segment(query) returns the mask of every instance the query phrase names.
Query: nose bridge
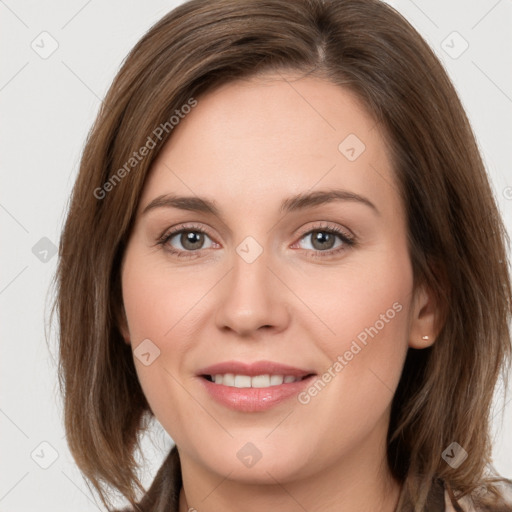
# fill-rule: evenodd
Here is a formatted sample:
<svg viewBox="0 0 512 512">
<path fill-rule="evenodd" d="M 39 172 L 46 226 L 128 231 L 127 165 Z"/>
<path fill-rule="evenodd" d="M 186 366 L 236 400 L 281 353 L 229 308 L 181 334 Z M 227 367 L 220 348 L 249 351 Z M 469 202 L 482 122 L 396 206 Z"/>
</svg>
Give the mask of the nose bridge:
<svg viewBox="0 0 512 512">
<path fill-rule="evenodd" d="M 270 250 L 251 236 L 247 237 L 233 249 L 231 272 L 226 277 L 223 292 L 224 296 L 220 302 L 217 320 L 220 328 L 228 327 L 240 333 L 247 333 L 262 326 L 271 326 L 280 330 L 286 322 L 286 308 L 284 303 L 283 286 L 268 267 L 272 267 L 273 255 Z"/>
</svg>

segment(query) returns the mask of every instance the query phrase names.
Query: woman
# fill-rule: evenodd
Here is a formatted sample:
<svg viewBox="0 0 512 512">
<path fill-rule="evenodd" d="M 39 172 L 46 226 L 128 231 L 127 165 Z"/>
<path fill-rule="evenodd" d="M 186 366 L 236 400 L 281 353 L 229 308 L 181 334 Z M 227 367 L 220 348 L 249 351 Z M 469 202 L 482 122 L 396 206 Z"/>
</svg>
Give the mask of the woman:
<svg viewBox="0 0 512 512">
<path fill-rule="evenodd" d="M 118 491 L 139 511 L 265 509 L 371 511 L 512 510 L 497 476 L 490 475 L 490 405 L 497 379 L 509 361 L 511 297 L 504 229 L 470 125 L 451 82 L 430 48 L 410 24 L 388 5 L 374 0 L 217 0 L 193 0 L 180 5 L 152 27 L 130 53 L 110 89 L 86 144 L 60 246 L 57 305 L 60 322 L 60 379 L 65 402 L 65 422 L 71 453 L 108 508 L 108 487 Z M 134 452 L 148 420 L 155 417 L 176 443 L 142 500 Z"/>
</svg>

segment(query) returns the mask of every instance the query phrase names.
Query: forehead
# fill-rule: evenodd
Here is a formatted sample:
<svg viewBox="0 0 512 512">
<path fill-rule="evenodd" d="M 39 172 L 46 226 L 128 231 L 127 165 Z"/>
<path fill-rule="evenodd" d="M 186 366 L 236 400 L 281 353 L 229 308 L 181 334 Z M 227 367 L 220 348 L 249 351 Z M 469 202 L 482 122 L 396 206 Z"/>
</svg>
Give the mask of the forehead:
<svg viewBox="0 0 512 512">
<path fill-rule="evenodd" d="M 179 122 L 153 165 L 143 193 L 141 208 L 156 195 L 167 193 L 208 196 L 212 198 L 221 198 L 230 205 L 252 203 L 267 204 L 275 198 L 275 202 L 287 196 L 318 188 L 346 188 L 357 194 L 381 196 L 382 202 L 396 209 L 396 189 L 385 142 L 377 124 L 352 92 L 328 81 L 315 77 L 301 78 L 295 75 L 268 75 L 228 83 L 197 98 L 198 105 Z"/>
</svg>

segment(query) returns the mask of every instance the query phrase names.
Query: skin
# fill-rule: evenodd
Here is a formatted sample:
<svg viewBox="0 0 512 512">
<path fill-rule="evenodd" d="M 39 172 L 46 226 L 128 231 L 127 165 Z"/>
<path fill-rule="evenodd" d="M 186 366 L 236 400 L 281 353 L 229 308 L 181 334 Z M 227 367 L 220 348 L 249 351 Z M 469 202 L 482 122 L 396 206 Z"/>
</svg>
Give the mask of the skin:
<svg viewBox="0 0 512 512">
<path fill-rule="evenodd" d="M 433 343 L 435 305 L 427 289 L 415 287 L 407 244 L 406 218 L 384 139 L 376 124 L 352 93 L 320 78 L 282 74 L 232 82 L 199 98 L 197 107 L 181 121 L 159 155 L 146 182 L 122 265 L 122 283 L 126 322 L 121 332 L 134 349 L 146 338 L 160 349 L 160 356 L 147 367 L 134 357 L 139 380 L 154 414 L 179 447 L 184 485 L 180 497 L 180 512 L 193 508 L 200 512 L 243 510 L 318 511 L 394 511 L 401 485 L 392 478 L 386 461 L 386 439 L 391 401 L 399 380 L 408 347 L 423 348 Z M 348 363 L 308 404 L 302 404 L 294 397 L 264 412 L 242 412 L 231 410 L 209 398 L 195 373 L 199 368 L 226 360 L 252 361 L 269 360 L 313 370 L 320 376 L 346 351 L 361 332 L 373 325 L 397 302 L 402 308 Z M 285 214 L 278 212 L 281 201 L 295 194 L 338 188 L 366 197 L 378 211 L 358 201 L 337 201 Z M 156 242 L 164 233 L 185 223 L 208 232 L 189 258 L 178 258 Z M 170 193 L 205 197 L 215 202 L 223 217 L 163 206 L 141 214 L 153 198 Z M 334 245 L 315 244 L 311 231 L 328 225 L 356 237 L 358 243 L 330 256 L 343 243 L 336 235 Z M 367 146 L 357 159 L 351 162 L 337 148 L 351 132 Z M 251 264 L 244 260 L 235 250 L 250 235 L 264 250 Z M 237 451 L 249 441 L 263 454 L 256 464 L 247 468 L 237 457 Z M 166 244 L 186 253 L 186 240 L 178 234 Z"/>
</svg>

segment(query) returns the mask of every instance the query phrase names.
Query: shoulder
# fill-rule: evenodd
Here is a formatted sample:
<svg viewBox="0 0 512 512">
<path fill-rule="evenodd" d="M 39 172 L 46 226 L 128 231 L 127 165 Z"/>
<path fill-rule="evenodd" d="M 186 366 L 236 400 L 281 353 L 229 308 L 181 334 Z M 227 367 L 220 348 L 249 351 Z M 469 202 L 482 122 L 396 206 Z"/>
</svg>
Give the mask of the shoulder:
<svg viewBox="0 0 512 512">
<path fill-rule="evenodd" d="M 463 512 L 477 512 L 473 505 L 471 501 L 467 496 L 458 500 L 458 504 Z M 445 512 L 459 512 L 454 507 L 450 498 L 449 492 L 445 490 L 444 494 L 445 504 Z"/>
<path fill-rule="evenodd" d="M 174 445 L 159 469 L 149 489 L 144 495 L 140 501 L 136 504 L 136 508 L 129 506 L 121 509 L 117 509 L 112 512 L 177 512 L 179 508 L 179 495 L 182 484 L 182 480 L 179 454 L 176 445 Z"/>
<path fill-rule="evenodd" d="M 453 505 L 448 491 L 446 489 L 444 493 L 445 505 L 445 512 L 512 512 L 512 484 L 501 483 L 496 485 L 502 497 L 502 501 L 494 506 L 489 506 L 479 507 L 475 505 L 471 497 L 466 496 L 458 500 L 458 509 Z"/>
</svg>

